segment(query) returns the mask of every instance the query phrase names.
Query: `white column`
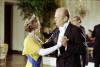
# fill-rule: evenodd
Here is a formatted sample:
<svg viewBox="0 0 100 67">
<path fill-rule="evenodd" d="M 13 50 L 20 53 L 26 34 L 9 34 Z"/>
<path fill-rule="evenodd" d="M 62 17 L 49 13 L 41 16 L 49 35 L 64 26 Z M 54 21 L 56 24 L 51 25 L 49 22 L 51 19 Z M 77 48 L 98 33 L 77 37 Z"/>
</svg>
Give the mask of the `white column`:
<svg viewBox="0 0 100 67">
<path fill-rule="evenodd" d="M 4 41 L 4 0 L 0 0 L 0 42 L 3 43 Z"/>
<path fill-rule="evenodd" d="M 12 41 L 13 39 L 12 48 L 14 50 L 22 51 L 23 49 L 23 43 L 25 34 L 24 33 L 24 23 L 23 18 L 24 17 L 20 16 L 20 9 L 19 11 L 17 5 L 14 5 L 13 8 L 13 36 Z"/>
</svg>

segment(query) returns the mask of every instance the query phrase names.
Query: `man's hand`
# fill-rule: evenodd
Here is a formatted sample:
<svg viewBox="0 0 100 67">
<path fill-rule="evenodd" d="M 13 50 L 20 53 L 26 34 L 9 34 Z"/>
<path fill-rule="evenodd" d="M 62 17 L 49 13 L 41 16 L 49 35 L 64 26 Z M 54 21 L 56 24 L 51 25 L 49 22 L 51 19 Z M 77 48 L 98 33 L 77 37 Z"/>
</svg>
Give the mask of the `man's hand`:
<svg viewBox="0 0 100 67">
<path fill-rule="evenodd" d="M 60 46 L 68 47 L 67 46 L 67 44 L 69 39 L 65 36 L 61 37 L 57 40 L 59 41 L 56 43 Z"/>
<path fill-rule="evenodd" d="M 69 39 L 65 36 L 63 36 L 61 42 L 64 47 L 68 47 L 67 46 Z"/>
</svg>

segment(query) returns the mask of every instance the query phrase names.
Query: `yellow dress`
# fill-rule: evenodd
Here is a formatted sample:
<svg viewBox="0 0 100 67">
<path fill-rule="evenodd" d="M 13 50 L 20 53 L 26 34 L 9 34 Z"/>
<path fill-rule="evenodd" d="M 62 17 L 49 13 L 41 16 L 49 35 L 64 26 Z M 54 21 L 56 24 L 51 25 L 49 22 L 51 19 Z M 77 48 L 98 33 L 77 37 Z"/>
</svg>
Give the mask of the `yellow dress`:
<svg viewBox="0 0 100 67">
<path fill-rule="evenodd" d="M 41 56 L 36 52 L 40 49 L 41 45 L 37 40 L 36 40 L 31 37 L 27 36 L 24 41 L 24 46 L 23 53 L 21 54 L 26 55 L 28 55 L 32 57 L 33 59 L 37 61 L 37 59 Z M 32 67 L 32 64 L 28 61 L 27 60 L 26 67 Z M 42 64 L 39 66 L 42 67 Z"/>
</svg>

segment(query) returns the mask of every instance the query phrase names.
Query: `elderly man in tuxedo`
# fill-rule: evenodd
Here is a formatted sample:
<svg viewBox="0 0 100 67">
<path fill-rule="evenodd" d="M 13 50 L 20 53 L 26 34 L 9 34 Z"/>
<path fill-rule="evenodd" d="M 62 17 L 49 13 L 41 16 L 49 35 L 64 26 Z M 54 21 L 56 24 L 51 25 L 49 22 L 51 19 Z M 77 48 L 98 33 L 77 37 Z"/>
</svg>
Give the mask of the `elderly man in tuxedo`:
<svg viewBox="0 0 100 67">
<path fill-rule="evenodd" d="M 86 48 L 84 44 L 83 44 L 85 41 L 84 37 L 82 36 L 82 32 L 80 28 L 75 26 L 76 25 L 72 25 L 69 21 L 70 16 L 68 10 L 65 8 L 61 8 L 63 7 L 59 8 L 58 8 L 55 13 L 55 20 L 57 28 L 55 30 L 51 36 L 48 40 L 43 46 L 45 48 L 46 48 L 50 47 L 59 42 L 60 38 L 64 36 L 66 37 L 65 40 L 67 41 L 66 44 L 67 45 L 64 45 L 58 49 L 55 53 L 56 57 L 57 57 L 56 66 L 59 67 L 82 67 L 80 59 L 80 55 L 84 53 L 84 49 Z"/>
</svg>

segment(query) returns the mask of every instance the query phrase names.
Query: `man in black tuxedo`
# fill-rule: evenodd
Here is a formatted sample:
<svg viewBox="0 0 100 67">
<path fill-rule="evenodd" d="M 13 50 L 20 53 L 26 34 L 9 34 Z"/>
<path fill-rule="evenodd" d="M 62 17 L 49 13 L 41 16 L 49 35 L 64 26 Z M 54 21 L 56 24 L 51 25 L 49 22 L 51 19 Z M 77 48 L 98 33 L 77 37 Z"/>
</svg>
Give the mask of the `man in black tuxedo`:
<svg viewBox="0 0 100 67">
<path fill-rule="evenodd" d="M 95 67 L 100 67 L 100 24 L 99 24 L 95 26 L 93 32 L 92 36 L 95 37 L 95 42 L 94 47 L 93 54 L 95 65 Z"/>
<path fill-rule="evenodd" d="M 81 18 L 79 16 L 75 16 L 71 19 L 71 23 L 76 26 L 80 28 L 82 31 L 82 35 L 84 36 L 85 40 L 84 45 L 86 46 L 86 50 L 84 50 L 84 54 L 81 55 L 81 57 L 83 64 L 82 62 L 83 67 L 86 67 L 84 66 L 88 65 L 88 58 L 89 60 L 88 52 L 88 48 L 86 40 L 86 36 L 85 29 L 81 24 Z"/>
<path fill-rule="evenodd" d="M 83 38 L 81 29 L 73 25 L 69 22 L 69 13 L 67 9 L 65 8 L 58 8 L 55 13 L 55 20 L 57 28 L 55 30 L 51 36 L 48 40 L 43 46 L 45 48 L 51 47 L 52 46 L 58 43 L 60 38 L 60 37 L 65 36 L 69 39 L 68 40 L 67 44 L 58 49 L 55 53 L 56 57 L 57 57 L 56 66 L 59 67 L 82 67 L 80 59 L 80 55 L 84 53 L 84 49 L 86 48 L 84 44 L 83 44 L 85 41 L 84 36 Z"/>
</svg>

